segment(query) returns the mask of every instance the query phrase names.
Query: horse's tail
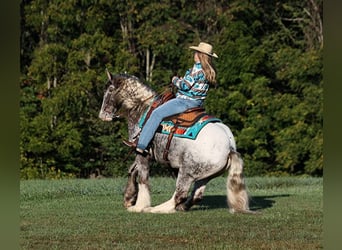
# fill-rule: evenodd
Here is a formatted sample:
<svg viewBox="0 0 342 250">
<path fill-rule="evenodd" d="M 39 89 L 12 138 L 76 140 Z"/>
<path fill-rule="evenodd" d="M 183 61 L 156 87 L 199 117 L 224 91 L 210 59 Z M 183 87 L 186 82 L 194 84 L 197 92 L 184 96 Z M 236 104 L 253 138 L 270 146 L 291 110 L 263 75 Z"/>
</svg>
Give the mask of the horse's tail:
<svg viewBox="0 0 342 250">
<path fill-rule="evenodd" d="M 227 166 L 229 171 L 227 179 L 227 202 L 229 207 L 229 211 L 232 213 L 238 212 L 243 213 L 255 213 L 249 210 L 249 197 L 247 192 L 243 173 L 243 161 L 239 153 L 232 149 L 229 155 L 228 162 Z"/>
</svg>

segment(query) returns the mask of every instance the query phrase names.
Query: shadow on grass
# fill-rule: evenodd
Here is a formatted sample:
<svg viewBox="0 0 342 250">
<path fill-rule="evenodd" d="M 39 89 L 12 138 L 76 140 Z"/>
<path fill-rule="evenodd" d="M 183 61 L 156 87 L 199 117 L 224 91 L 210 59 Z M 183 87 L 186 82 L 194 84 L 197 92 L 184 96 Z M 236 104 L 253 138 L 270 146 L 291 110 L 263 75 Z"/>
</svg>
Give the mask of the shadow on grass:
<svg viewBox="0 0 342 250">
<path fill-rule="evenodd" d="M 203 200 L 196 206 L 191 209 L 192 210 L 214 209 L 228 208 L 226 199 L 226 196 L 222 195 L 214 195 L 210 196 L 204 196 Z M 250 197 L 250 208 L 252 211 L 256 211 L 261 210 L 272 207 L 275 203 L 274 197 L 275 198 L 288 197 L 291 195 L 287 194 L 283 194 L 281 195 L 257 196 L 254 196 Z"/>
</svg>

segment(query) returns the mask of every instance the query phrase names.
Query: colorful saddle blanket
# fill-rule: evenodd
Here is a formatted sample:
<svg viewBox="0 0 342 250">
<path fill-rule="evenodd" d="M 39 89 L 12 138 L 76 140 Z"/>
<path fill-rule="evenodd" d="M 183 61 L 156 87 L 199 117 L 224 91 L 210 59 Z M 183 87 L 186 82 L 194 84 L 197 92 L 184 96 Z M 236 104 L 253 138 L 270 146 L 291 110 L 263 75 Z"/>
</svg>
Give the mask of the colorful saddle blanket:
<svg viewBox="0 0 342 250">
<path fill-rule="evenodd" d="M 173 132 L 173 136 L 178 137 L 191 139 L 195 140 L 198 134 L 205 125 L 211 122 L 221 122 L 221 120 L 213 116 L 209 115 L 205 113 L 203 113 L 197 117 L 197 121 L 194 121 L 193 125 L 189 126 L 182 126 L 182 124 L 175 124 L 175 119 L 170 119 L 166 118 L 166 120 L 163 120 L 157 130 L 158 133 L 160 133 L 168 135 Z M 139 126 L 141 129 L 145 122 L 147 112 L 149 111 L 147 109 L 139 122 Z"/>
<path fill-rule="evenodd" d="M 206 114 L 203 116 L 193 125 L 189 127 L 184 127 L 180 125 L 178 125 L 174 133 L 174 137 L 179 137 L 191 139 L 196 139 L 196 138 L 198 134 L 205 125 L 210 122 L 221 122 L 221 120 L 212 116 Z M 164 134 L 170 134 L 171 130 L 175 125 L 172 121 L 162 121 L 161 124 L 158 129 L 157 132 Z"/>
</svg>

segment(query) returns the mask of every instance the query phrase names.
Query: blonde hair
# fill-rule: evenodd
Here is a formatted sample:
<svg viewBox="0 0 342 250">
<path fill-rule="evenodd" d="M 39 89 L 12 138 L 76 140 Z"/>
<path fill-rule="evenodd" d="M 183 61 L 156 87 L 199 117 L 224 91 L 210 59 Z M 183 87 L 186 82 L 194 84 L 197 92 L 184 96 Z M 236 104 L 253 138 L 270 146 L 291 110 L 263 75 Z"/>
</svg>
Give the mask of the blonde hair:
<svg viewBox="0 0 342 250">
<path fill-rule="evenodd" d="M 212 62 L 212 57 L 204 53 L 197 51 L 198 55 L 198 57 L 202 66 L 205 76 L 209 83 L 215 85 L 216 83 L 216 70 Z"/>
</svg>

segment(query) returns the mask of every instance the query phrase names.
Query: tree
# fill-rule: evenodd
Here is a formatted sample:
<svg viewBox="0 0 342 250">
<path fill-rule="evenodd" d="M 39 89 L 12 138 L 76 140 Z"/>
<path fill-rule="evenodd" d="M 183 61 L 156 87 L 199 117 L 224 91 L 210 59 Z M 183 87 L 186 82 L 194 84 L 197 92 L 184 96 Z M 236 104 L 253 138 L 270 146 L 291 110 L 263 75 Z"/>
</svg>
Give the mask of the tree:
<svg viewBox="0 0 342 250">
<path fill-rule="evenodd" d="M 236 138 L 239 152 L 244 156 L 246 175 L 294 175 L 299 174 L 322 175 L 323 170 L 322 137 L 323 109 L 322 49 L 323 45 L 322 20 L 322 0 L 294 1 L 242 0 L 229 2 L 220 0 L 196 1 L 99 0 L 65 1 L 28 0 L 21 3 L 21 80 L 20 119 L 21 136 L 20 140 L 21 170 L 23 178 L 39 178 L 62 177 L 69 174 L 85 178 L 96 169 L 109 176 L 126 174 L 126 161 L 128 149 L 121 146 L 121 139 L 127 137 L 126 124 L 122 119 L 112 123 L 104 123 L 97 118 L 106 84 L 105 68 L 116 73 L 125 72 L 136 75 L 158 91 L 162 90 L 174 74 L 182 75 L 193 63 L 189 46 L 205 41 L 213 44 L 219 58 L 214 61 L 218 74 L 218 85 L 210 89 L 205 105 L 208 112 L 217 116 L 230 126 Z"/>
<path fill-rule="evenodd" d="M 257 3 L 266 8 L 255 6 L 249 2 L 242 1 L 231 7 L 220 19 L 219 25 L 223 25 L 222 31 L 217 40 L 220 44 L 220 62 L 217 67 L 220 74 L 219 87 L 210 94 L 218 98 L 208 99 L 207 104 L 208 109 L 216 114 L 229 124 L 236 135 L 237 142 L 246 164 L 246 173 L 250 175 L 277 174 L 301 174 L 322 175 L 322 79 L 321 75 L 322 63 L 321 50 L 313 48 L 306 43 L 304 26 L 299 30 L 291 23 L 287 26 L 283 23 L 284 19 L 279 13 L 290 6 L 293 13 L 299 13 L 303 9 L 302 5 L 288 3 L 284 4 L 277 3 L 276 12 L 268 10 L 267 5 L 262 2 Z"/>
</svg>

